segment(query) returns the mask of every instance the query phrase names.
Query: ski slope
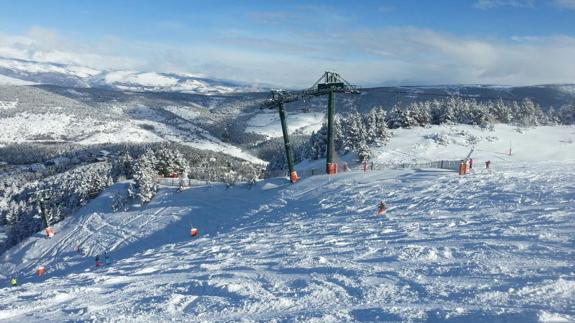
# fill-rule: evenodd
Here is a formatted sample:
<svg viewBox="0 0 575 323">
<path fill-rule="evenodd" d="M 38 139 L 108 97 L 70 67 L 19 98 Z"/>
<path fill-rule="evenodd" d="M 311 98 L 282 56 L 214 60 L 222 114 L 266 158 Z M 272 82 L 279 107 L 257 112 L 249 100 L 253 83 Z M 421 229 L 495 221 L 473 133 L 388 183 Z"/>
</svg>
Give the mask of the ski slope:
<svg viewBox="0 0 575 323">
<path fill-rule="evenodd" d="M 6 282 L 10 274 L 18 275 L 19 287 L 0 287 L 0 320 L 9 321 L 123 320 L 128 321 L 294 321 L 327 322 L 401 320 L 511 322 L 575 320 L 575 174 L 571 171 L 574 161 L 495 164 L 490 171 L 477 168 L 467 177 L 440 170 L 396 170 L 344 173 L 334 177 L 314 176 L 291 185 L 281 178 L 261 182 L 251 189 L 243 185 L 227 189 L 217 185 L 190 188 L 180 193 L 165 188 L 146 206 L 131 205 L 125 212 L 111 213 L 111 193 L 126 184 L 116 184 L 76 214 L 55 226 L 56 236 L 50 240 L 38 234 L 2 255 L 0 272 Z M 113 265 L 95 269 L 93 255 L 108 249 L 113 259 Z M 383 198 L 388 207 L 385 217 L 375 216 L 377 205 Z M 47 267 L 46 276 L 34 277 L 34 271 L 39 264 Z M 188 235 L 191 225 L 199 229 L 199 235 L 193 239 Z M 78 244 L 83 248 L 83 254 L 76 252 Z"/>
<path fill-rule="evenodd" d="M 483 166 L 485 161 L 489 160 L 494 164 L 527 163 L 531 162 L 561 160 L 575 161 L 575 126 L 557 126 L 517 127 L 505 124 L 495 124 L 493 130 L 484 129 L 474 126 L 457 124 L 425 127 L 417 127 L 409 129 L 393 129 L 394 134 L 389 143 L 381 148 L 374 147 L 371 162 L 385 164 L 418 163 L 440 160 L 459 160 L 465 158 L 473 148 L 472 158 Z"/>
</svg>

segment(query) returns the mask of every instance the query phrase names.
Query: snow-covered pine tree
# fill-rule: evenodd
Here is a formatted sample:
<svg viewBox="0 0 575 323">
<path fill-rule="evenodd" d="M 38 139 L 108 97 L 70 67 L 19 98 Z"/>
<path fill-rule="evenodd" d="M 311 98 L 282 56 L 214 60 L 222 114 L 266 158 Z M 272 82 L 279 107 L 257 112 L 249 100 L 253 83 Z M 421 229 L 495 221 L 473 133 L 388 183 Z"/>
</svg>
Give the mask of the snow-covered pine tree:
<svg viewBox="0 0 575 323">
<path fill-rule="evenodd" d="M 442 102 L 438 107 L 438 111 L 436 112 L 437 116 L 437 124 L 441 124 L 448 123 L 448 124 L 456 122 L 455 110 L 457 107 L 457 99 L 454 97 L 450 97 Z"/>
<path fill-rule="evenodd" d="M 387 113 L 383 107 L 378 107 L 374 109 L 376 121 L 375 124 L 374 139 L 373 143 L 377 145 L 383 145 L 388 142 L 392 135 L 390 130 L 387 125 L 386 118 Z M 367 143 L 372 143 L 371 141 Z"/>
<path fill-rule="evenodd" d="M 373 143 L 377 141 L 378 123 L 377 124 L 378 119 L 377 112 L 378 114 L 377 108 L 374 108 L 370 110 L 370 111 L 364 119 L 365 126 L 366 140 L 369 143 Z"/>
<path fill-rule="evenodd" d="M 159 173 L 165 176 L 168 176 L 172 173 L 176 173 L 180 177 L 187 177 L 189 170 L 189 166 L 187 161 L 181 152 L 174 146 L 164 146 L 159 149 L 155 155 L 156 157 L 156 168 Z"/>
<path fill-rule="evenodd" d="M 158 190 L 156 166 L 156 160 L 154 152 L 150 149 L 140 156 L 134 164 L 133 177 L 136 182 L 136 186 L 137 194 L 143 203 L 146 203 L 150 201 Z"/>
<path fill-rule="evenodd" d="M 503 100 L 499 99 L 493 103 L 490 107 L 489 111 L 496 121 L 503 123 L 511 123 L 513 120 L 513 115 L 511 110 L 509 106 L 504 103 Z"/>
<path fill-rule="evenodd" d="M 562 124 L 570 125 L 575 124 L 575 104 L 569 104 L 571 105 L 566 105 L 562 106 L 558 113 L 559 117 L 560 120 Z"/>
<path fill-rule="evenodd" d="M 320 129 L 316 132 L 313 132 L 310 138 L 309 145 L 308 158 L 315 160 L 326 157 L 327 145 L 327 125 L 324 123 Z"/>
<path fill-rule="evenodd" d="M 368 160 L 370 156 L 371 152 L 367 144 L 364 139 L 359 145 L 358 149 L 357 150 L 358 162 L 363 162 Z"/>
<path fill-rule="evenodd" d="M 386 120 L 388 127 L 392 129 L 401 128 L 409 128 L 415 126 L 417 122 L 413 118 L 410 111 L 396 104 L 392 109 L 386 116 Z"/>
<path fill-rule="evenodd" d="M 425 126 L 431 123 L 430 106 L 428 102 L 413 102 L 410 106 L 409 110 L 413 119 L 415 120 L 416 125 L 421 126 Z"/>
<path fill-rule="evenodd" d="M 552 106 L 550 106 L 546 113 L 546 115 L 548 122 L 549 125 L 556 125 L 561 123 L 559 112 Z"/>
<path fill-rule="evenodd" d="M 538 108 L 531 99 L 525 98 L 522 102 L 515 107 L 516 111 L 514 117 L 517 125 L 522 126 L 530 126 L 537 125 L 538 123 L 536 115 L 536 111 Z"/>
<path fill-rule="evenodd" d="M 365 127 L 362 118 L 360 114 L 357 111 L 352 113 L 345 119 L 345 123 L 343 123 L 343 135 L 344 133 L 343 144 L 344 144 L 343 148 L 346 152 L 353 151 L 357 151 L 362 141 L 365 141 L 366 133 Z"/>
</svg>

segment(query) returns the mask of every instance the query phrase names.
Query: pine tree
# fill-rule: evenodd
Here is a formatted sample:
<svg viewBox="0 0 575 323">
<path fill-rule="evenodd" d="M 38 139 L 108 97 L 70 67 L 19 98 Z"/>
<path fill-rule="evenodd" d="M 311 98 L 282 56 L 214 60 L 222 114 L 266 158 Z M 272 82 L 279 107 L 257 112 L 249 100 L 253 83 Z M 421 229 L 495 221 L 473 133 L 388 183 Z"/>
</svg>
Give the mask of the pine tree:
<svg viewBox="0 0 575 323">
<path fill-rule="evenodd" d="M 181 177 L 186 177 L 189 171 L 189 166 L 187 161 L 183 155 L 176 147 L 172 146 L 165 146 L 157 150 L 159 151 L 155 154 L 156 160 L 156 166 L 159 173 L 165 176 L 169 176 L 171 173 L 175 173 Z"/>
<path fill-rule="evenodd" d="M 505 105 L 503 101 L 500 99 L 496 101 L 495 102 L 495 103 L 490 106 L 490 113 L 494 118 L 496 120 L 502 123 L 511 123 L 513 120 L 513 115 L 511 110 L 509 106 Z"/>
<path fill-rule="evenodd" d="M 344 145 L 343 149 L 347 152 L 352 151 L 356 151 L 359 147 L 362 141 L 365 141 L 366 133 L 363 121 L 361 115 L 357 112 L 352 112 L 346 119 L 344 126 Z"/>
<path fill-rule="evenodd" d="M 575 104 L 570 104 L 572 105 L 565 105 L 561 107 L 558 114 L 562 124 L 570 125 L 575 124 Z"/>
<path fill-rule="evenodd" d="M 156 159 L 154 154 L 152 150 L 148 150 L 134 163 L 133 176 L 136 183 L 136 188 L 138 192 L 138 195 L 142 202 L 145 203 L 149 202 L 153 197 L 157 191 L 158 187 L 155 168 L 156 164 Z"/>
<path fill-rule="evenodd" d="M 390 112 L 387 116 L 386 121 L 390 129 L 403 128 L 409 128 L 418 124 L 413 117 L 411 112 L 406 109 L 396 105 Z"/>
<path fill-rule="evenodd" d="M 409 111 L 411 111 L 412 118 L 415 120 L 415 124 L 419 126 L 425 126 L 431 123 L 430 105 L 426 102 L 424 102 L 416 103 L 418 102 L 414 103 L 410 106 Z"/>
<path fill-rule="evenodd" d="M 370 156 L 371 153 L 369 147 L 365 141 L 363 140 L 359 145 L 357 152 L 359 162 L 364 162 L 368 160 Z"/>
</svg>

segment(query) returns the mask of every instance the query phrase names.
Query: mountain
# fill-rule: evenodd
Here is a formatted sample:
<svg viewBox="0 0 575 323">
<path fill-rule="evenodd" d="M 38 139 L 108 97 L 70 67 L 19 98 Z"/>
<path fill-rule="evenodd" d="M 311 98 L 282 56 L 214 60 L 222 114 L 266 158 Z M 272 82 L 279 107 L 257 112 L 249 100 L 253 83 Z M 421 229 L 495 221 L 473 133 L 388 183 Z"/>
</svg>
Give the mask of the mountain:
<svg viewBox="0 0 575 323">
<path fill-rule="evenodd" d="M 95 88 L 74 88 L 44 85 L 30 86 L 0 85 L 0 145 L 30 143 L 57 144 L 68 144 L 141 143 L 165 141 L 177 142 L 200 149 L 224 152 L 230 155 L 258 163 L 265 163 L 231 142 L 224 141 L 222 135 L 229 120 L 234 119 L 241 113 L 242 107 L 251 102 L 250 96 L 246 94 L 236 95 L 202 95 L 166 92 L 128 92 Z M 258 109 L 250 109 L 247 113 L 257 113 Z"/>
<path fill-rule="evenodd" d="M 135 71 L 109 71 L 80 66 L 24 60 L 0 57 L 0 77 L 7 77 L 25 82 L 54 85 L 66 87 L 93 88 L 100 88 L 135 91 L 153 91 L 178 92 L 204 94 L 217 94 L 252 91 L 257 88 L 228 81 L 216 80 L 197 76 L 190 74 L 145 72 Z M 0 84 L 9 82 L 4 82 L 0 79 Z M 14 81 L 8 84 L 18 84 Z"/>
</svg>

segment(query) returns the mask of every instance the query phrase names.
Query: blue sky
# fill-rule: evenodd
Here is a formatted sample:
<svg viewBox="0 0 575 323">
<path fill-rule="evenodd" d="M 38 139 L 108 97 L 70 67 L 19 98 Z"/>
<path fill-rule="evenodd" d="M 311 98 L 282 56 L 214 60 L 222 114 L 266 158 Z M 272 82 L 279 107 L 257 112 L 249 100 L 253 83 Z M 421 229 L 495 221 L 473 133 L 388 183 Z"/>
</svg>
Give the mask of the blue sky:
<svg viewBox="0 0 575 323">
<path fill-rule="evenodd" d="M 85 65 L 102 69 L 128 69 L 199 74 L 219 78 L 292 87 L 302 87 L 310 84 L 326 69 L 335 69 L 347 78 L 362 85 L 476 83 L 503 84 L 575 83 L 575 68 L 571 58 L 575 56 L 575 0 L 537 0 L 337 1 L 106 1 L 38 1 L 0 1 L 0 56 Z"/>
</svg>

